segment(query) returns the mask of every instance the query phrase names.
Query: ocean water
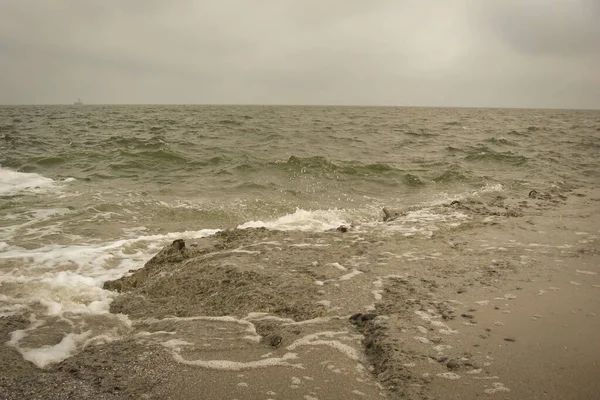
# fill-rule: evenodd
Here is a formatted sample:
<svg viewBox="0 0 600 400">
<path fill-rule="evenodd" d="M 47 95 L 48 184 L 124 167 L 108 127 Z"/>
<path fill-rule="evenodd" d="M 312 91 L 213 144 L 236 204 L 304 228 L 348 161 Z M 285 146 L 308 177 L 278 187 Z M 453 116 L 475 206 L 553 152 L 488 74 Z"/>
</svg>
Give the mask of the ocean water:
<svg viewBox="0 0 600 400">
<path fill-rule="evenodd" d="M 87 344 L 119 339 L 132 324 L 127 315 L 111 314 L 109 307 L 116 294 L 102 289 L 103 282 L 142 267 L 150 257 L 174 239 L 201 238 L 229 228 L 265 227 L 278 230 L 325 231 L 343 225 L 358 227 L 365 235 L 400 234 L 426 240 L 445 226 L 457 226 L 471 219 L 466 212 L 436 207 L 466 198 L 491 199 L 498 195 L 511 199 L 525 198 L 530 191 L 567 190 L 600 185 L 600 111 L 476 109 L 232 106 L 24 106 L 0 108 L 0 316 L 24 315 L 31 320 L 29 328 L 13 332 L 9 343 L 40 368 L 65 359 Z M 406 212 L 393 223 L 383 223 L 382 206 Z"/>
</svg>

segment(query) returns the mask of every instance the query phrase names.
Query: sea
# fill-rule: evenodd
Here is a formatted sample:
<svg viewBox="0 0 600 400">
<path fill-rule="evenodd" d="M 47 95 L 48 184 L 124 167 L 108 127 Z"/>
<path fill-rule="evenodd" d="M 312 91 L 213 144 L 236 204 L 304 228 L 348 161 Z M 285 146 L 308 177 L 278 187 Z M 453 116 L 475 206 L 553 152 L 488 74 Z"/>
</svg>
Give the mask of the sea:
<svg viewBox="0 0 600 400">
<path fill-rule="evenodd" d="M 392 232 L 425 241 L 446 226 L 457 226 L 470 219 L 468 213 L 436 207 L 466 198 L 526 198 L 532 190 L 540 192 L 596 187 L 600 184 L 600 111 L 516 109 L 364 107 L 268 106 L 75 105 L 71 106 L 0 106 L 0 317 L 23 315 L 31 321 L 29 327 L 13 331 L 8 345 L 15 348 L 28 360 L 43 368 L 66 359 L 97 338 L 117 338 L 131 323 L 127 315 L 110 313 L 110 304 L 118 294 L 103 289 L 104 282 L 132 273 L 172 240 L 202 238 L 226 229 L 262 227 L 274 230 L 321 232 L 344 226 L 360 228 L 364 235 Z M 383 207 L 403 211 L 396 221 L 384 222 Z M 85 328 L 96 320 L 94 331 Z"/>
</svg>

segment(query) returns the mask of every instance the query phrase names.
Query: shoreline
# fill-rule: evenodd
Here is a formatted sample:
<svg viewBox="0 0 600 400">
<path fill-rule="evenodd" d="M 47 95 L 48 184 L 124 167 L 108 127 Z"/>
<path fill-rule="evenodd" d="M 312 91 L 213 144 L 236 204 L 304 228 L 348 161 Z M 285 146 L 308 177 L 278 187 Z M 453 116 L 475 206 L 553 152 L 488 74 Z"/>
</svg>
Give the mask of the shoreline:
<svg viewBox="0 0 600 400">
<path fill-rule="evenodd" d="M 586 398 L 598 390 L 593 378 L 599 374 L 600 344 L 592 342 L 600 319 L 600 271 L 597 264 L 600 190 L 591 190 L 570 195 L 563 203 L 532 199 L 517 212 L 499 216 L 496 209 L 465 203 L 480 225 L 450 229 L 429 239 L 387 236 L 365 239 L 359 231 L 315 233 L 269 231 L 265 229 L 234 230 L 185 244 L 185 255 L 180 244 L 169 247 L 137 271 L 106 286 L 123 291 L 111 305 L 111 311 L 126 313 L 134 324 L 121 339 L 87 347 L 72 357 L 41 370 L 23 359 L 13 347 L 2 347 L 0 394 L 7 398 L 51 399 L 84 398 L 111 399 L 136 398 L 152 399 L 243 398 L 327 399 L 346 398 L 466 399 L 487 396 L 503 399 L 537 398 L 552 399 Z M 0 337 L 3 343 L 11 339 L 7 334 L 30 324 L 25 317 L 0 317 Z M 212 360 L 227 360 L 235 363 L 207 363 Z"/>
</svg>

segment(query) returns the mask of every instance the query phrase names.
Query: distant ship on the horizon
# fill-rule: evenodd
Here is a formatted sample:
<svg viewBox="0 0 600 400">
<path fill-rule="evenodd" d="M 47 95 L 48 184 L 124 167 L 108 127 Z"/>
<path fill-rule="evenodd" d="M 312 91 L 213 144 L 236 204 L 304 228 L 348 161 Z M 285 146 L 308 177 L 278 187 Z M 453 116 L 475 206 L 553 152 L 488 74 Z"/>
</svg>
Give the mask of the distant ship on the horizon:
<svg viewBox="0 0 600 400">
<path fill-rule="evenodd" d="M 83 103 L 79 97 L 78 99 L 75 103 L 74 101 L 74 105 L 83 105 Z"/>
</svg>

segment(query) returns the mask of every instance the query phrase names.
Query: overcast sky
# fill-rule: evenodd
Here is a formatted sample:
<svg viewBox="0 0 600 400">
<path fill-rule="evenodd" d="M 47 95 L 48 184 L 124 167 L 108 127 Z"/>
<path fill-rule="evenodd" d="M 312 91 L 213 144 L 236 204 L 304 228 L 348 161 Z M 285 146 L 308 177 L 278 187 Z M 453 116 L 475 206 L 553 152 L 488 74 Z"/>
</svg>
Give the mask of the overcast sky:
<svg viewBox="0 0 600 400">
<path fill-rule="evenodd" d="M 0 0 L 0 104 L 71 103 L 80 96 L 85 103 L 286 104 L 327 104 L 600 108 L 600 0 L 167 0 Z"/>
</svg>

